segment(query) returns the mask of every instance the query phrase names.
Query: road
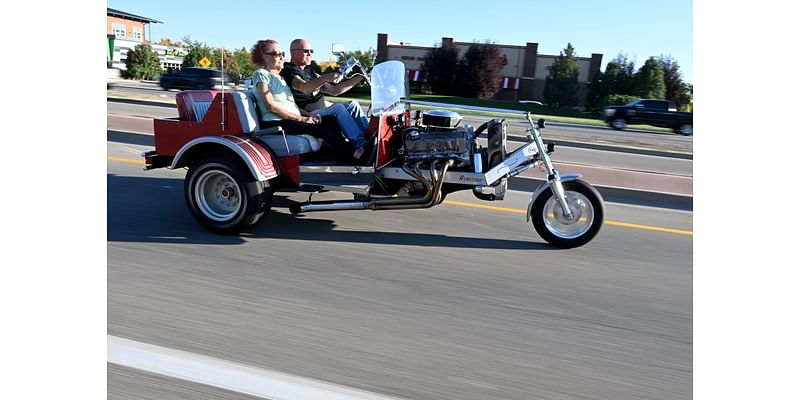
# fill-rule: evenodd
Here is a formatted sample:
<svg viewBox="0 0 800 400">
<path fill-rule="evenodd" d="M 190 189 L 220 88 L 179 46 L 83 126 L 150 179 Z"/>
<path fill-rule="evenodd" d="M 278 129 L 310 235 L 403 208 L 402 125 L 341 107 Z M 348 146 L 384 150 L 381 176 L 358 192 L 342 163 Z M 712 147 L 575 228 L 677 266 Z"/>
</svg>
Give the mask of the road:
<svg viewBox="0 0 800 400">
<path fill-rule="evenodd" d="M 573 250 L 555 250 L 541 240 L 523 215 L 530 194 L 512 191 L 503 203 L 480 203 L 467 192 L 449 196 L 446 204 L 427 210 L 393 211 L 343 211 L 292 216 L 286 208 L 289 202 L 306 199 L 298 194 L 277 194 L 275 207 L 264 223 L 244 236 L 219 236 L 203 230 L 190 216 L 182 197 L 184 170 L 142 171 L 139 154 L 151 147 L 113 138 L 108 143 L 108 335 L 250 366 L 404 399 L 686 399 L 692 394 L 692 212 L 608 203 L 605 228 L 589 245 Z M 255 398 L 226 390 L 109 365 L 109 398 Z"/>
</svg>

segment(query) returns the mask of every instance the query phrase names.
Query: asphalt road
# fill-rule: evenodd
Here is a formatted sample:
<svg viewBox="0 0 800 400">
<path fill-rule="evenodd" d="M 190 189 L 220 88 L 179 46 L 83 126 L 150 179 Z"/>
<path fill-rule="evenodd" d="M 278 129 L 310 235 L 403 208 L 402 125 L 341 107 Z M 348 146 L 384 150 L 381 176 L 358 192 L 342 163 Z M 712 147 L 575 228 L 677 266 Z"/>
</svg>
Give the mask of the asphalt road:
<svg viewBox="0 0 800 400">
<path fill-rule="evenodd" d="M 108 334 L 120 337 L 405 399 L 686 399 L 692 396 L 692 212 L 608 204 L 606 224 L 594 241 L 576 250 L 556 250 L 541 240 L 519 211 L 527 205 L 529 194 L 512 191 L 502 203 L 481 203 L 467 193 L 447 197 L 449 203 L 427 210 L 391 211 L 343 211 L 292 216 L 285 206 L 305 196 L 277 194 L 275 208 L 263 224 L 244 236 L 220 236 L 205 231 L 190 217 L 182 195 L 184 170 L 142 171 L 138 156 L 147 146 L 108 141 Z M 232 392 L 110 365 L 108 377 L 109 398 L 250 398 Z M 504 207 L 482 210 L 468 203 Z"/>
</svg>

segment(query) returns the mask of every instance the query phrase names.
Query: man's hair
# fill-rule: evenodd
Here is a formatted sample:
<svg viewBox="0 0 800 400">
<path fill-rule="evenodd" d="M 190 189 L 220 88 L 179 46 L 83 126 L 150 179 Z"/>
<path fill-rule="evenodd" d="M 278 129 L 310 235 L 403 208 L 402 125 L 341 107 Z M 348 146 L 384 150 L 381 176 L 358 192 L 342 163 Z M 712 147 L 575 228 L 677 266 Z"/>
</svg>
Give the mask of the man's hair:
<svg viewBox="0 0 800 400">
<path fill-rule="evenodd" d="M 264 66 L 266 62 L 265 62 L 267 50 L 269 49 L 270 45 L 279 43 L 275 40 L 269 39 L 260 40 L 254 44 L 251 50 L 251 60 L 254 65 L 259 66 Z"/>
<path fill-rule="evenodd" d="M 290 52 L 292 48 L 296 48 L 294 47 L 300 42 L 305 40 L 301 38 L 297 38 L 299 39 L 294 39 L 290 44 Z"/>
</svg>

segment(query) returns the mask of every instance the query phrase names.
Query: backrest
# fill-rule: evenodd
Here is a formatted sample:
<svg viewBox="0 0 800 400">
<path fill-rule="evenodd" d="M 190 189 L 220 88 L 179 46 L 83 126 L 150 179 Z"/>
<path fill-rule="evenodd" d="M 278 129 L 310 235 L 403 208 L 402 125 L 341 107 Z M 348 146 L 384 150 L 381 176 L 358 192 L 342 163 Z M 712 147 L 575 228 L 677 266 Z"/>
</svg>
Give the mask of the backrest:
<svg viewBox="0 0 800 400">
<path fill-rule="evenodd" d="M 251 133 L 259 128 L 259 114 L 256 105 L 252 96 L 251 91 L 236 91 L 231 92 L 236 110 L 239 117 L 240 123 L 243 129 L 244 133 Z"/>
<path fill-rule="evenodd" d="M 195 121 L 201 121 L 208 110 L 212 102 L 218 91 L 214 90 L 189 90 L 176 93 L 176 103 L 178 110 L 180 120 Z"/>
</svg>

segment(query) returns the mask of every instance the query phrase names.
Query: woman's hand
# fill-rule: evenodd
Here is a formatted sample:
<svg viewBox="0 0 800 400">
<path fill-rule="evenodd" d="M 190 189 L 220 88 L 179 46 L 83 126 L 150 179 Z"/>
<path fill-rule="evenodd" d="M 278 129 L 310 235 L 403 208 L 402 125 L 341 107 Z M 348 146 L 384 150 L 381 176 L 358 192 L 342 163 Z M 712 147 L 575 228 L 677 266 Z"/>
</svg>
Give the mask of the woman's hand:
<svg viewBox="0 0 800 400">
<path fill-rule="evenodd" d="M 300 122 L 302 122 L 310 124 L 317 124 L 321 121 L 318 118 L 318 117 L 311 115 L 313 116 L 301 116 Z"/>
</svg>

